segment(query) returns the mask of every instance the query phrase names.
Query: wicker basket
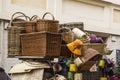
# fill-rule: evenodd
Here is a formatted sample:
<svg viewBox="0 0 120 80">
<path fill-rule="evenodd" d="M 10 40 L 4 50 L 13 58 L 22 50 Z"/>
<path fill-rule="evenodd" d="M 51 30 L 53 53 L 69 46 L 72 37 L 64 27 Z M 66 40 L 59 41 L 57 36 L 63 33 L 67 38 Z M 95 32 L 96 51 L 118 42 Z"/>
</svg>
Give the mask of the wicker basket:
<svg viewBox="0 0 120 80">
<path fill-rule="evenodd" d="M 34 21 L 27 21 L 29 22 L 25 22 L 25 27 L 26 33 L 36 32 L 36 22 Z"/>
<path fill-rule="evenodd" d="M 104 48 L 106 47 L 106 44 L 96 43 L 85 43 L 84 45 L 83 43 L 82 49 L 82 53 L 85 53 L 85 52 L 88 48 L 92 48 L 96 50 L 101 54 L 105 53 L 104 52 Z M 85 54 L 83 54 L 83 55 L 84 55 Z"/>
<path fill-rule="evenodd" d="M 12 57 L 20 55 L 21 51 L 20 38 L 19 34 L 20 36 L 20 34 L 25 32 L 25 28 L 23 27 L 12 26 L 8 28 L 8 57 Z"/>
<path fill-rule="evenodd" d="M 78 28 L 82 30 L 84 30 L 84 24 L 81 22 L 68 22 L 70 23 L 66 23 L 60 24 L 60 28 L 68 27 L 69 28 L 72 30 L 74 28 Z"/>
<path fill-rule="evenodd" d="M 11 26 L 17 26 L 17 27 L 25 27 L 25 31 L 26 31 L 26 33 L 30 33 L 30 32 L 36 32 L 36 22 L 37 22 L 37 18 L 39 17 L 37 15 L 33 15 L 31 18 L 27 16 L 24 13 L 21 12 L 17 12 L 12 15 L 10 23 Z M 23 19 L 23 18 L 25 18 Z M 16 15 L 17 15 L 17 16 Z M 15 16 L 16 16 L 16 17 Z"/>
<path fill-rule="evenodd" d="M 100 80 L 100 78 L 102 75 L 100 71 L 91 72 L 89 71 L 82 71 L 79 73 L 82 73 L 83 77 L 82 75 L 82 80 Z"/>
<path fill-rule="evenodd" d="M 23 13 L 21 12 L 15 12 L 12 16 L 11 18 L 10 25 L 20 27 L 25 27 L 25 21 L 30 20 L 30 18 Z"/>
<path fill-rule="evenodd" d="M 27 33 L 34 32 L 36 32 L 36 26 L 37 20 L 40 18 L 36 15 L 33 15 L 30 19 L 30 21 L 26 21 L 25 24 L 25 29 Z"/>
<path fill-rule="evenodd" d="M 33 56 L 48 57 L 58 57 L 60 56 L 61 44 L 61 40 L 62 42 L 61 38 L 61 34 L 56 33 L 44 32 L 36 32 L 32 33 L 28 33 L 19 35 L 21 36 L 22 55 L 23 56 Z"/>
<path fill-rule="evenodd" d="M 41 19 L 37 21 L 37 25 L 36 28 L 38 32 L 41 31 L 46 31 L 53 32 L 57 32 L 58 31 L 59 21 L 55 20 L 54 16 L 50 13 L 48 12 L 47 12 L 43 15 L 42 19 Z M 44 17 L 48 14 L 50 14 L 51 15 L 53 19 L 51 20 L 45 20 Z"/>
<path fill-rule="evenodd" d="M 96 61 L 88 61 L 85 63 L 80 66 L 79 65 L 79 70 L 82 71 L 88 70 L 89 71 L 91 67 L 95 64 L 96 64 Z"/>
</svg>

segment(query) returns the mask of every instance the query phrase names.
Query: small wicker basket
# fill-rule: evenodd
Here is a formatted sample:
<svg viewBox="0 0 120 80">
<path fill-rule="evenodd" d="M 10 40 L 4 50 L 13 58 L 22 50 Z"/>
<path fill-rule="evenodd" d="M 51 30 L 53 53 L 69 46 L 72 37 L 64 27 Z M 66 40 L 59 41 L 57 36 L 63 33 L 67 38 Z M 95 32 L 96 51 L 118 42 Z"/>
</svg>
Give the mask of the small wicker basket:
<svg viewBox="0 0 120 80">
<path fill-rule="evenodd" d="M 58 31 L 59 21 L 55 20 L 54 16 L 49 12 L 46 12 L 43 16 L 41 20 L 40 18 L 37 22 L 37 24 L 36 28 L 38 32 L 43 31 L 56 32 Z M 48 14 L 52 16 L 52 20 L 47 20 L 43 18 Z"/>
<path fill-rule="evenodd" d="M 16 12 L 12 15 L 10 23 L 11 26 L 24 27 L 25 27 L 25 21 L 29 21 L 31 19 L 23 13 L 21 12 Z"/>
</svg>

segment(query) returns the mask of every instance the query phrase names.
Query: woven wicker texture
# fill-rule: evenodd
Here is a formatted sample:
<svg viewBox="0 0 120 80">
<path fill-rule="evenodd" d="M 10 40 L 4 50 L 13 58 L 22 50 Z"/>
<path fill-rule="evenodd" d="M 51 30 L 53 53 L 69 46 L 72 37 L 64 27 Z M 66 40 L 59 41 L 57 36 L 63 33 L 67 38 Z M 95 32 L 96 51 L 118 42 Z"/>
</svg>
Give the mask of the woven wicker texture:
<svg viewBox="0 0 120 80">
<path fill-rule="evenodd" d="M 20 34 L 25 32 L 25 28 L 23 27 L 11 26 L 13 27 L 8 28 L 8 55 L 9 57 L 13 56 L 20 55 L 21 50 L 20 45 L 20 35 L 19 37 Z"/>
<path fill-rule="evenodd" d="M 43 16 L 41 20 L 40 18 L 37 22 L 37 27 L 36 28 L 38 32 L 43 31 L 56 32 L 58 31 L 59 21 L 55 20 L 54 16 L 52 14 L 48 12 L 46 12 Z M 52 20 L 47 20 L 43 18 L 48 14 L 52 16 Z"/>
<path fill-rule="evenodd" d="M 61 40 L 62 42 L 61 38 L 61 34 L 56 33 L 42 32 L 37 32 L 35 33 L 35 32 L 33 33 L 21 34 L 21 40 L 22 52 L 22 56 L 34 56 L 49 57 L 56 57 L 60 56 L 61 46 Z"/>
</svg>

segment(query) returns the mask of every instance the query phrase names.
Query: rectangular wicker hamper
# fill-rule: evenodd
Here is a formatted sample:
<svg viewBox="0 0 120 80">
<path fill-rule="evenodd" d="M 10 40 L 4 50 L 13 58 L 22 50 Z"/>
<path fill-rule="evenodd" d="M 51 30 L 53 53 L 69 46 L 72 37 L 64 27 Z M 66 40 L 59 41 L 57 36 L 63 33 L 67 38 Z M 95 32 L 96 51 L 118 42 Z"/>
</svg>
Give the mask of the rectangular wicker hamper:
<svg viewBox="0 0 120 80">
<path fill-rule="evenodd" d="M 28 33 L 19 35 L 21 36 L 22 55 L 23 56 L 33 56 L 48 57 L 58 57 L 60 56 L 61 44 L 61 40 L 62 42 L 61 38 L 61 34 L 57 33 L 43 32 L 36 32 L 32 33 Z"/>
<path fill-rule="evenodd" d="M 100 55 L 104 54 L 104 49 L 106 46 L 106 44 L 96 43 L 84 43 L 82 47 L 82 53 L 85 53 L 84 50 L 85 52 L 88 48 L 92 48 L 96 50 L 100 53 L 102 54 Z M 83 54 L 83 55 L 84 55 L 85 54 Z"/>
</svg>

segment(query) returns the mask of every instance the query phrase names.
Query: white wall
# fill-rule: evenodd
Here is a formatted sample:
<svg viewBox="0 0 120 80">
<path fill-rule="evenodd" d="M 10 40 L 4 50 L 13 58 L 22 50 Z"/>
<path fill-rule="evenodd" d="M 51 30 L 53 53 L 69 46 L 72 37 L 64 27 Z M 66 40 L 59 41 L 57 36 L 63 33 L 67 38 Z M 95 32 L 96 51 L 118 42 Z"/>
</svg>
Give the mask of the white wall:
<svg viewBox="0 0 120 80">
<path fill-rule="evenodd" d="M 113 4 L 100 1 L 88 0 L 58 0 L 54 3 L 56 4 L 55 11 L 56 18 L 61 22 L 59 23 L 72 22 L 82 22 L 80 21 L 84 22 L 84 27 L 86 30 L 102 32 L 115 34 L 119 34 L 120 36 L 120 31 L 119 33 L 120 27 L 119 28 L 120 24 L 120 23 L 114 23 L 113 18 L 114 20 L 114 9 L 120 10 L 119 5 L 117 5 Z"/>
<path fill-rule="evenodd" d="M 120 35 L 120 23 L 115 23 L 113 19 L 114 19 L 114 9 L 120 10 L 119 5 L 118 5 L 107 3 L 102 2 L 98 0 L 46 0 L 46 9 L 41 9 L 43 8 L 37 9 L 39 8 L 24 7 L 19 5 L 11 4 L 11 0 L 0 0 L 0 18 L 9 19 L 11 18 L 11 16 L 13 13 L 18 11 L 23 12 L 29 16 L 31 16 L 35 14 L 40 16 L 41 18 L 44 12 L 48 11 L 54 14 L 55 18 L 61 22 L 59 23 L 72 22 L 84 22 L 84 29 L 92 31 L 95 31 L 109 33 L 116 34 Z M 4 58 L 5 61 L 4 62 L 0 61 L 7 70 L 8 71 L 11 66 L 9 66 L 14 64 L 15 64 L 17 59 L 11 59 L 6 57 L 7 51 L 7 32 L 2 29 L 3 28 L 2 24 L 0 24 L 0 28 L 2 35 L 1 33 L 0 40 L 0 49 L 2 53 L 1 56 L 2 54 L 1 58 Z M 107 43 L 109 44 L 108 46 L 113 48 L 114 49 L 120 48 L 119 43 L 119 37 L 118 35 L 117 42 L 111 42 Z M 114 54 L 111 54 L 110 57 L 113 57 Z M 12 63 L 9 65 L 9 64 L 11 61 Z M 4 54 L 6 55 L 3 55 Z"/>
</svg>

